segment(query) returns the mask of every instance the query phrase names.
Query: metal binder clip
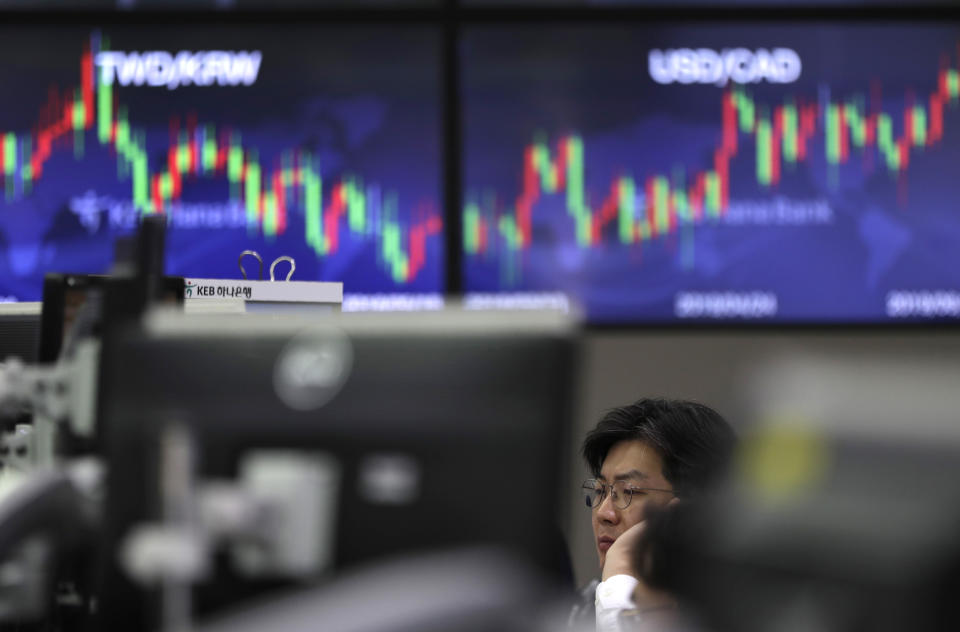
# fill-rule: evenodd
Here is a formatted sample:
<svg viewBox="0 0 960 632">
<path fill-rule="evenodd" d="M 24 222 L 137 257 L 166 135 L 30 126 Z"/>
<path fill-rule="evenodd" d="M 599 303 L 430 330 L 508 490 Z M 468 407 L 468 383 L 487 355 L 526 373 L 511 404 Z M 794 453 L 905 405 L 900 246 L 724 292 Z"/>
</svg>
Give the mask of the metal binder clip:
<svg viewBox="0 0 960 632">
<path fill-rule="evenodd" d="M 238 265 L 245 280 L 249 280 L 247 274 L 243 266 L 243 259 L 247 256 L 252 256 L 257 260 L 259 265 L 258 280 L 263 280 L 263 261 L 260 255 L 256 251 L 250 250 L 244 250 L 240 255 L 238 259 Z"/>
<path fill-rule="evenodd" d="M 284 281 L 289 281 L 295 270 L 295 261 L 291 256 L 283 255 L 274 260 L 270 267 L 270 281 L 275 281 L 274 274 L 274 270 L 278 263 L 284 261 L 288 261 L 290 264 L 290 269 Z"/>
</svg>

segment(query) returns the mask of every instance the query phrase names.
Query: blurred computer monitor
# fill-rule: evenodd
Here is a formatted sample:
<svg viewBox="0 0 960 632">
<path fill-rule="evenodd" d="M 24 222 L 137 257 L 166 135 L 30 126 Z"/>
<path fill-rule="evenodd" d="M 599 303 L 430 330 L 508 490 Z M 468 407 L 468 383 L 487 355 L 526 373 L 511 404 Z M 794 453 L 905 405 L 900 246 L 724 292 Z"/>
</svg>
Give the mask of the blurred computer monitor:
<svg viewBox="0 0 960 632">
<path fill-rule="evenodd" d="M 131 284 L 131 280 L 95 274 L 71 274 L 49 273 L 44 276 L 42 310 L 40 323 L 39 348 L 35 359 L 42 363 L 51 363 L 57 361 L 63 346 L 82 309 L 90 303 L 91 297 L 98 294 L 103 299 L 108 284 L 112 282 L 120 295 L 127 294 L 119 286 L 124 283 Z M 184 300 L 184 279 L 180 277 L 163 277 L 163 303 L 182 305 Z M 99 331 L 100 313 L 91 316 L 96 320 L 95 331 Z"/>
<path fill-rule="evenodd" d="M 103 350 L 101 430 L 110 471 L 105 518 L 105 551 L 118 552 L 133 526 L 160 518 L 157 471 L 161 433 L 177 423 L 196 439 L 196 476 L 205 480 L 235 476 L 245 453 L 266 448 L 325 454 L 337 464 L 339 486 L 331 509 L 335 516 L 327 576 L 393 556 L 475 544 L 494 544 L 556 578 L 570 574 L 558 529 L 565 439 L 572 408 L 574 349 L 571 327 L 560 315 L 443 313 L 428 315 L 334 315 L 305 329 L 304 322 L 286 317 L 153 315 L 145 326 L 115 333 Z M 156 594 L 133 585 L 118 566 L 116 553 L 108 553 L 101 603 L 102 629 L 146 629 L 156 622 Z M 195 590 L 196 611 L 202 615 L 228 606 L 268 585 L 248 583 L 225 567 L 219 567 L 213 579 Z M 309 375 L 331 378 L 311 391 Z"/>
<path fill-rule="evenodd" d="M 24 362 L 31 362 L 36 360 L 39 346 L 41 306 L 40 302 L 12 302 L 10 303 L 0 303 L 0 361 L 12 356 L 21 358 Z"/>
</svg>

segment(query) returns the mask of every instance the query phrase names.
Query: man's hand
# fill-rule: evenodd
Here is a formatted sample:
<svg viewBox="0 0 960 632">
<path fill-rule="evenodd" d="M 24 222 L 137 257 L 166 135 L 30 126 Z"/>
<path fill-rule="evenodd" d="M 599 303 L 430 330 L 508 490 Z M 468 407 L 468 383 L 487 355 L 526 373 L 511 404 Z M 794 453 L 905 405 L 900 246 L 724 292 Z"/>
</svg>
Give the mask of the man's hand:
<svg viewBox="0 0 960 632">
<path fill-rule="evenodd" d="M 630 575 L 640 580 L 639 569 L 633 569 L 634 552 L 642 538 L 645 522 L 641 521 L 628 529 L 615 540 L 606 553 L 601 580 L 604 581 L 615 575 Z"/>
<path fill-rule="evenodd" d="M 607 551 L 601 578 L 603 582 L 616 575 L 630 575 L 639 581 L 632 596 L 637 608 L 657 608 L 675 606 L 676 602 L 674 598 L 665 592 L 649 587 L 642 577 L 642 569 L 634 567 L 637 557 L 636 552 L 644 536 L 646 521 L 641 521 L 628 529 L 616 539 Z M 678 499 L 674 499 L 668 505 L 676 503 Z"/>
</svg>

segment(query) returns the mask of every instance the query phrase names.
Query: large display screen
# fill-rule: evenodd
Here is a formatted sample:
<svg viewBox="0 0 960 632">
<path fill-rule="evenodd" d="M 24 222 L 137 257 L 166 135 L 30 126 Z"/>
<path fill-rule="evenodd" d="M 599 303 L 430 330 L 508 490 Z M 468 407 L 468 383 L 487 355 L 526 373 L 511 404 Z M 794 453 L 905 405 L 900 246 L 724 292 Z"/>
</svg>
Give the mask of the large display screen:
<svg viewBox="0 0 960 632">
<path fill-rule="evenodd" d="M 283 254 L 295 258 L 294 280 L 343 281 L 345 293 L 431 293 L 444 291 L 443 218 L 440 209 L 439 35 L 434 29 L 419 26 L 255 25 L 65 27 L 13 26 L 0 29 L 4 65 L 0 68 L 0 189 L 0 299 L 39 300 L 44 272 L 100 273 L 111 267 L 116 237 L 130 234 L 143 214 L 164 214 L 168 220 L 166 273 L 194 277 L 239 278 L 238 257 L 246 249 L 258 251 L 266 265 Z M 256 279 L 256 266 L 246 259 L 247 271 Z"/>
<path fill-rule="evenodd" d="M 814 7 L 818 8 L 833 7 L 866 8 L 904 6 L 903 0 L 525 0 L 521 3 L 511 0 L 461 0 L 464 6 L 516 8 L 521 7 L 584 7 L 651 8 L 672 8 L 682 6 L 723 9 L 732 8 L 747 8 Z M 925 0 L 921 3 L 923 7 L 939 6 L 953 6 L 956 0 Z"/>
<path fill-rule="evenodd" d="M 806 21 L 793 24 L 748 23 L 472 27 L 462 45 L 465 146 L 465 196 L 462 212 L 465 287 L 472 293 L 561 292 L 582 304 L 591 322 L 619 324 L 732 321 L 796 323 L 860 323 L 960 317 L 960 27 L 957 23 L 821 24 Z"/>
<path fill-rule="evenodd" d="M 309 10 L 340 9 L 344 8 L 359 9 L 377 8 L 390 9 L 425 8 L 439 7 L 441 0 L 0 0 L 0 9 L 9 10 L 25 10 L 32 11 L 54 9 L 54 10 L 67 9 L 72 11 L 85 10 L 145 10 L 149 11 L 164 10 L 189 11 L 269 10 L 286 9 Z"/>
</svg>

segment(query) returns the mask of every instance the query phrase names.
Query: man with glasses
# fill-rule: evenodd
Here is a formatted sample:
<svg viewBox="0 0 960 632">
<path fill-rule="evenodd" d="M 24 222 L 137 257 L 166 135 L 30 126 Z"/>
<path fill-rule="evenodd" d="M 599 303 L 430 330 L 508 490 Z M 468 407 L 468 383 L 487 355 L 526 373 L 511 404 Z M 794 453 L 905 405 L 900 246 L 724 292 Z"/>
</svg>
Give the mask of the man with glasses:
<svg viewBox="0 0 960 632">
<path fill-rule="evenodd" d="M 652 508 L 661 508 L 672 502 L 701 495 L 721 480 L 726 469 L 735 441 L 733 430 L 721 415 L 709 407 L 690 401 L 662 399 L 643 399 L 632 404 L 610 410 L 587 436 L 582 447 L 582 453 L 594 477 L 583 483 L 586 505 L 591 509 L 594 540 L 601 570 L 600 582 L 593 581 L 581 594 L 585 600 L 571 613 L 571 623 L 582 623 L 592 616 L 594 609 L 598 630 L 617 630 L 619 612 L 629 609 L 654 611 L 676 605 L 670 596 L 645 586 L 633 566 L 633 549 L 641 534 L 646 513 Z"/>
</svg>

